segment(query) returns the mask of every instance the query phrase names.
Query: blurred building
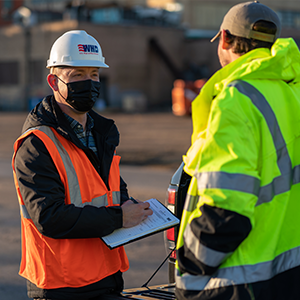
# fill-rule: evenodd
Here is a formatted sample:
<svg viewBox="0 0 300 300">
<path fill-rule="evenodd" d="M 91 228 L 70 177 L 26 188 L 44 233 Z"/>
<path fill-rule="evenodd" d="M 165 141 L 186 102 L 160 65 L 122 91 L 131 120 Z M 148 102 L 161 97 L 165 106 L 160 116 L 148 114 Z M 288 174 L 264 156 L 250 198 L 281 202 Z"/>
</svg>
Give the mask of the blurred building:
<svg viewBox="0 0 300 300">
<path fill-rule="evenodd" d="M 2 0 L 4 1 L 0 1 L 0 26 L 2 26 L 12 24 L 12 13 L 21 6 L 23 5 L 23 0 Z"/>
<path fill-rule="evenodd" d="M 241 2 L 247 2 L 248 0 L 241 1 L 233 0 L 183 0 L 179 2 L 181 2 L 184 7 L 183 20 L 189 28 L 214 29 L 220 25 L 220 21 L 226 13 L 232 6 Z M 300 28 L 300 1 L 296 0 L 260 0 L 259 2 L 268 6 L 272 9 L 276 11 L 281 18 L 284 26 L 289 28 L 293 27 Z"/>
<path fill-rule="evenodd" d="M 25 110 L 30 108 L 38 101 L 51 92 L 45 79 L 49 71 L 45 68 L 51 46 L 58 37 L 66 31 L 76 29 L 85 30 L 99 41 L 109 68 L 101 71 L 102 89 L 98 107 L 122 108 L 129 111 L 140 110 L 155 107 L 171 107 L 171 93 L 174 81 L 180 79 L 188 82 L 208 77 L 220 67 L 216 53 L 217 43 L 210 44 L 209 40 L 217 31 L 224 15 L 229 8 L 240 1 L 226 0 L 122 0 L 117 1 L 101 0 L 34 0 L 13 1 L 0 1 L 0 37 L 2 45 L 0 52 L 0 110 Z M 259 1 L 268 5 L 278 12 L 284 26 L 282 37 L 292 36 L 300 43 L 300 1 L 286 0 L 284 4 L 276 0 Z"/>
<path fill-rule="evenodd" d="M 249 0 L 242 0 L 240 1 L 234 0 L 182 0 L 180 2 L 184 7 L 182 20 L 186 27 L 193 29 L 199 29 L 214 30 L 220 26 L 221 21 L 226 13 L 232 6 L 241 2 L 246 2 Z M 282 36 L 292 36 L 299 39 L 300 21 L 300 0 L 260 0 L 259 2 L 268 6 L 278 14 L 281 20 L 283 28 Z"/>
</svg>

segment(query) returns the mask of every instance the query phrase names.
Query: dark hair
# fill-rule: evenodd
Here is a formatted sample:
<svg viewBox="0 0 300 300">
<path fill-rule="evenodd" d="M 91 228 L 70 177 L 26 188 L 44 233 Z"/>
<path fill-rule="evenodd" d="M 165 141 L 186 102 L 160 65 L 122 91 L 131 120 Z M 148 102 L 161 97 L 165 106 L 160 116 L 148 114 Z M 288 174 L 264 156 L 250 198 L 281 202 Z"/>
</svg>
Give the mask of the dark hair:
<svg viewBox="0 0 300 300">
<path fill-rule="evenodd" d="M 243 54 L 257 48 L 266 48 L 270 49 L 272 47 L 273 43 L 271 42 L 267 42 L 254 39 L 250 39 L 231 35 L 229 31 L 226 31 L 227 39 L 227 43 L 231 44 L 233 52 L 239 54 Z M 275 35 L 277 30 L 277 26 L 273 23 L 268 21 L 261 20 L 256 22 L 253 26 L 253 30 L 256 31 Z"/>
</svg>

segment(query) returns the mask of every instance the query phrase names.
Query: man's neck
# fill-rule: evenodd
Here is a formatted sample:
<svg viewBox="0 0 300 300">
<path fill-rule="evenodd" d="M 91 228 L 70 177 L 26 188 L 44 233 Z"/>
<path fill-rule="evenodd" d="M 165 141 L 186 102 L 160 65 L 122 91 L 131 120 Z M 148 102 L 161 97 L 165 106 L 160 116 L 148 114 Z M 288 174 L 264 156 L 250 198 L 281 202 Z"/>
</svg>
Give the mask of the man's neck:
<svg viewBox="0 0 300 300">
<path fill-rule="evenodd" d="M 87 120 L 87 113 L 80 113 L 69 106 L 58 102 L 58 104 L 63 112 L 68 115 L 72 118 L 78 122 L 83 126 L 83 129 L 85 132 Z"/>
</svg>

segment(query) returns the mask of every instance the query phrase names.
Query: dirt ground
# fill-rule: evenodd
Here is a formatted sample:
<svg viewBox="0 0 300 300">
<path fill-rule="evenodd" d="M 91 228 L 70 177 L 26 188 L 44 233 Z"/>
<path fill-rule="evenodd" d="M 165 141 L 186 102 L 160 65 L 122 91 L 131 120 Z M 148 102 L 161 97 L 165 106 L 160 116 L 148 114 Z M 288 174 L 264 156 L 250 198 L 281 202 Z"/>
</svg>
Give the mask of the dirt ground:
<svg viewBox="0 0 300 300">
<path fill-rule="evenodd" d="M 155 165 L 173 168 L 178 166 L 178 162 L 182 160 L 182 155 L 185 154 L 190 144 L 190 139 L 192 131 L 191 117 L 177 117 L 170 113 L 152 113 L 150 114 L 142 114 L 128 115 L 124 114 L 110 115 L 108 113 L 107 117 L 111 117 L 115 120 L 121 135 L 120 144 L 118 151 L 122 158 L 122 163 L 132 165 Z"/>
<path fill-rule="evenodd" d="M 177 167 L 182 156 L 187 150 L 190 144 L 190 139 L 192 131 L 191 119 L 189 116 L 181 117 L 174 116 L 171 112 L 163 112 L 139 114 L 131 114 L 103 112 L 103 116 L 114 119 L 120 133 L 120 144 L 117 150 L 118 154 L 122 157 L 121 163 L 125 165 L 153 165 L 172 168 Z M 0 112 L 0 159 L 7 159 L 11 157 L 13 143 L 20 133 L 22 125 L 26 117 L 27 113 L 6 113 Z"/>
</svg>

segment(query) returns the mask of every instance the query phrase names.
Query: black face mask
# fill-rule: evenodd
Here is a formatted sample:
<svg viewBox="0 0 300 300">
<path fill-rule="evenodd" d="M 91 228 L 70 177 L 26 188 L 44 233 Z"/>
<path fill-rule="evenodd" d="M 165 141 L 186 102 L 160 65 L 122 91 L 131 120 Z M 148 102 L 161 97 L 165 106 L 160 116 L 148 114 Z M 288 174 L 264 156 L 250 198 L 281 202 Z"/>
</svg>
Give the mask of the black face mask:
<svg viewBox="0 0 300 300">
<path fill-rule="evenodd" d="M 91 110 L 99 96 L 100 90 L 100 82 L 95 81 L 91 80 L 78 81 L 74 82 L 66 83 L 57 76 L 55 75 L 58 79 L 67 85 L 68 91 L 68 95 L 66 99 L 59 93 L 66 101 L 69 104 L 78 111 L 83 112 L 87 112 Z"/>
</svg>

